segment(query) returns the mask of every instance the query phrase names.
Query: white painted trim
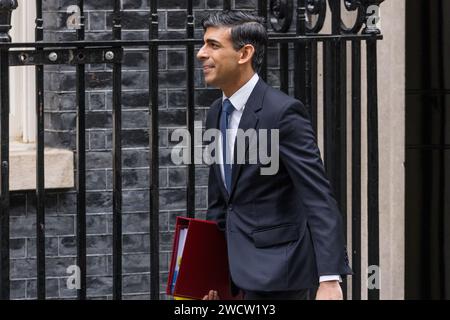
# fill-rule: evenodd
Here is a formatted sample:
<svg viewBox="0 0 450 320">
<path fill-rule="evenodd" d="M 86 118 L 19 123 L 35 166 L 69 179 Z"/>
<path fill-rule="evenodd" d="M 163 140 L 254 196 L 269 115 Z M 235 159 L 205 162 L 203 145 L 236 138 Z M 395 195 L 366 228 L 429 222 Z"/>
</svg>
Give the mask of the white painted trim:
<svg viewBox="0 0 450 320">
<path fill-rule="evenodd" d="M 35 67 L 32 66 L 22 67 L 10 67 L 10 108 L 11 112 L 10 119 L 10 139 L 27 143 L 35 141 L 36 124 L 35 107 L 36 103 L 35 84 Z M 17 9 L 13 11 L 12 18 L 12 28 L 10 32 L 13 42 L 34 42 L 34 32 L 36 12 L 35 1 L 31 1 L 19 0 L 19 5 Z"/>
</svg>

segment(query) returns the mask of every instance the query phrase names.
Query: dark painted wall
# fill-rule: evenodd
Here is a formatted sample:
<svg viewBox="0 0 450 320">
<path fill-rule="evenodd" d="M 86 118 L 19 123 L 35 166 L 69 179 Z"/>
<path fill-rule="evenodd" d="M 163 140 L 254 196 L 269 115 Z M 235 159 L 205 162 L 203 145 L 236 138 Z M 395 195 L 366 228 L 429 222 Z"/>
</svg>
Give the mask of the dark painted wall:
<svg viewBox="0 0 450 320">
<path fill-rule="evenodd" d="M 406 146 L 406 280 L 406 299 L 450 299 L 450 58 L 450 2 L 445 0 L 407 0 L 406 19 Z"/>
</svg>

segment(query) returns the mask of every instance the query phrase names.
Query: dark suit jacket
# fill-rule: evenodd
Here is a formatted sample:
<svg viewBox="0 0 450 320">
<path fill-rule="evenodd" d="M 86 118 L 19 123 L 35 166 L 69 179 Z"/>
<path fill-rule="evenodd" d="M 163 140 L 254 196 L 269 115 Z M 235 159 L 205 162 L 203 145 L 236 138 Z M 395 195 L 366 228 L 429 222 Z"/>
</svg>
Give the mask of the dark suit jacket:
<svg viewBox="0 0 450 320">
<path fill-rule="evenodd" d="M 233 164 L 231 193 L 228 195 L 221 177 L 220 166 L 216 164 L 210 165 L 207 220 L 216 220 L 226 234 L 230 272 L 233 282 L 241 289 L 253 291 L 279 291 L 296 290 L 318 286 L 319 275 L 346 275 L 351 273 L 345 248 L 341 216 L 326 176 L 308 114 L 301 102 L 269 86 L 260 78 L 247 101 L 239 126 L 242 129 L 279 129 L 279 169 L 276 175 L 260 175 L 261 164 Z M 206 129 L 219 128 L 219 120 L 221 112 L 221 97 L 212 104 L 207 116 Z"/>
</svg>

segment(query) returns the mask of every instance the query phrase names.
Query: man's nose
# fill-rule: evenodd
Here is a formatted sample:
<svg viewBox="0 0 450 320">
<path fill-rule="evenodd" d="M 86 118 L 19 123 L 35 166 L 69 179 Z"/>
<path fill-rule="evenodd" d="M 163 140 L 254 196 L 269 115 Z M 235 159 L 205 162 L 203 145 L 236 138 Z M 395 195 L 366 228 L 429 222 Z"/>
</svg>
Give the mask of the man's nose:
<svg viewBox="0 0 450 320">
<path fill-rule="evenodd" d="M 204 46 L 202 46 L 198 52 L 197 55 L 197 59 L 202 60 L 208 59 L 207 58 L 206 49 L 205 51 Z"/>
</svg>

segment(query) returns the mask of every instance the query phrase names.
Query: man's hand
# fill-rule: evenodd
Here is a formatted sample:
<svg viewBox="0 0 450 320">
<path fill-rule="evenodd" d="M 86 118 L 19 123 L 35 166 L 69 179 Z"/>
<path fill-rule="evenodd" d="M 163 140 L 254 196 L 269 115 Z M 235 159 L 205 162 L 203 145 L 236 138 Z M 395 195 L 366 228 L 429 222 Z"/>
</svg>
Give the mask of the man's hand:
<svg viewBox="0 0 450 320">
<path fill-rule="evenodd" d="M 339 283 L 339 281 L 325 281 L 320 283 L 316 296 L 316 300 L 343 300 L 343 295 L 341 287 Z"/>
<path fill-rule="evenodd" d="M 203 297 L 203 300 L 219 300 L 218 292 L 214 290 L 210 290 L 208 294 Z"/>
</svg>

